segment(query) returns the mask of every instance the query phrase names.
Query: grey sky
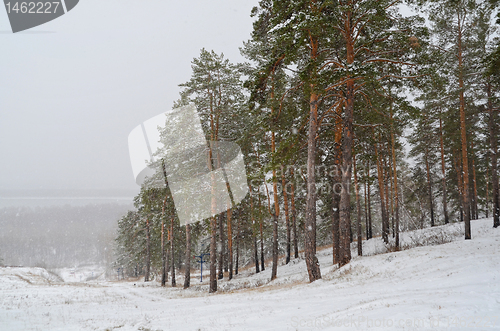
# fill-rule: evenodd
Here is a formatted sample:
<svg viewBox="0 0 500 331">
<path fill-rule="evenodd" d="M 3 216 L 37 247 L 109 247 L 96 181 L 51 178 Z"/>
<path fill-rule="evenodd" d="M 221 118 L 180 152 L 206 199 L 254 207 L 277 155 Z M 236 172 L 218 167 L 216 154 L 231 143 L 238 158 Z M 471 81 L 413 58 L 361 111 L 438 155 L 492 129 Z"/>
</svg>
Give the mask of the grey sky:
<svg viewBox="0 0 500 331">
<path fill-rule="evenodd" d="M 136 189 L 128 155 L 127 136 L 133 128 L 148 118 L 171 109 L 173 101 L 178 98 L 178 84 L 188 80 L 191 74 L 190 61 L 198 56 L 201 48 L 222 52 L 233 62 L 242 61 L 238 48 L 248 39 L 252 28 L 251 9 L 259 0 L 205 0 L 183 1 L 149 0 L 81 0 L 77 7 L 60 18 L 25 32 L 11 34 L 6 11 L 0 8 L 0 87 L 0 189 Z"/>
</svg>

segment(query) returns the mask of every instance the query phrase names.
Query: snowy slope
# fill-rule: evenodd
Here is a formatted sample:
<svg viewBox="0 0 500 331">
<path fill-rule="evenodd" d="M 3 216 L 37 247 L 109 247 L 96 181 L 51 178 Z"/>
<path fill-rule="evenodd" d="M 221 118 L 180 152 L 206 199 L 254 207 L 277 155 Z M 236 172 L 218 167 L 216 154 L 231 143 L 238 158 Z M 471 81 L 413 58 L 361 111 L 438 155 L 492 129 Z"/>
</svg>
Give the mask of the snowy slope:
<svg viewBox="0 0 500 331">
<path fill-rule="evenodd" d="M 105 268 L 101 266 L 95 265 L 86 265 L 77 267 L 69 268 L 57 268 L 53 270 L 56 274 L 60 276 L 64 282 L 77 282 L 100 281 L 104 281 Z"/>
<path fill-rule="evenodd" d="M 352 330 L 440 330 L 459 329 L 491 330 L 500 329 L 500 229 L 492 229 L 492 219 L 472 221 L 473 241 L 462 240 L 462 223 L 403 234 L 403 245 L 417 247 L 403 251 L 355 258 L 350 264 L 340 269 L 332 265 L 331 248 L 318 252 L 323 279 L 311 284 L 307 283 L 307 274 L 304 261 L 300 259 L 278 269 L 278 280 L 269 283 L 270 267 L 260 274 L 252 275 L 252 269 L 244 271 L 233 280 L 220 282 L 221 293 L 209 296 L 205 279 L 202 285 L 193 277 L 191 289 L 161 288 L 157 283 L 111 282 L 94 281 L 79 283 L 66 283 L 50 281 L 30 270 L 9 268 L 0 268 L 0 330 Z M 364 244 L 365 253 L 372 254 L 386 250 L 380 239 L 372 239 Z M 452 240 L 450 243 L 434 246 L 420 246 L 426 244 L 434 244 Z M 31 272 L 36 281 L 26 278 L 26 274 Z M 182 276 L 177 282 L 182 285 Z"/>
</svg>

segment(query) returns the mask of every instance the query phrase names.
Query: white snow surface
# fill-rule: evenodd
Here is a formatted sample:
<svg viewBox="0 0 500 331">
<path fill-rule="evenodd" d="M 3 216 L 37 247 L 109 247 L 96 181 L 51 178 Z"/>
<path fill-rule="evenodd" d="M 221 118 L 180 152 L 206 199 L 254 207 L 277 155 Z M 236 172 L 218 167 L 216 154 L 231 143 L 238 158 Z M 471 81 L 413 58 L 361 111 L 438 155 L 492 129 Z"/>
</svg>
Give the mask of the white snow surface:
<svg viewBox="0 0 500 331">
<path fill-rule="evenodd" d="M 307 270 L 303 258 L 293 259 L 290 264 L 278 267 L 278 279 L 269 282 L 271 265 L 257 275 L 253 268 L 246 269 L 230 281 L 219 281 L 219 294 L 208 294 L 208 272 L 202 284 L 193 274 L 190 290 L 182 290 L 183 276 L 177 279 L 178 288 L 159 286 L 158 282 L 128 281 L 107 281 L 100 277 L 85 281 L 83 277 L 69 275 L 62 271 L 64 280 L 42 268 L 0 268 L 0 330 L 246 330 L 500 330 L 500 228 L 492 229 L 492 218 L 472 221 L 472 240 L 463 240 L 463 222 L 401 234 L 402 246 L 413 248 L 397 252 L 381 253 L 387 250 L 379 237 L 363 243 L 365 253 L 370 256 L 357 257 L 353 242 L 353 261 L 340 269 L 332 265 L 331 247 L 318 251 L 323 279 L 312 283 L 307 282 Z M 83 274 L 91 272 L 99 273 L 88 269 Z"/>
</svg>

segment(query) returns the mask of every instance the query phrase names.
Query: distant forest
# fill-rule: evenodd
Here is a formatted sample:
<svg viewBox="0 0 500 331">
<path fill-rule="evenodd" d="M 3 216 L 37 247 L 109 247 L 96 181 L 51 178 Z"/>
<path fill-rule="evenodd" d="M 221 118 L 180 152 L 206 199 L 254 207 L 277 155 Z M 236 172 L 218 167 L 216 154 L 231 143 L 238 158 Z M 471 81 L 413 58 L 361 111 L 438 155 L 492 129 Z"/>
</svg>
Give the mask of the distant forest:
<svg viewBox="0 0 500 331">
<path fill-rule="evenodd" d="M 83 206 L 62 206 L 27 208 L 29 207 L 10 207 L 0 209 L 0 260 L 4 265 L 55 268 L 76 266 L 84 264 L 96 264 L 105 265 L 113 263 L 113 246 L 116 233 L 116 220 L 131 206 L 123 204 L 95 204 Z"/>
</svg>

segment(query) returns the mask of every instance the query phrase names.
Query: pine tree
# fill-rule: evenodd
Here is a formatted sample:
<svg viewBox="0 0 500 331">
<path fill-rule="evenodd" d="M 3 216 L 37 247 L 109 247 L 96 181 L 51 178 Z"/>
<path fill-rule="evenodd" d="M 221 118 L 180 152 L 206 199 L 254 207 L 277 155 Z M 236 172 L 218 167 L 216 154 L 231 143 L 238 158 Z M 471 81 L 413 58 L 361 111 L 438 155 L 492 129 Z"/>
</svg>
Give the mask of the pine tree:
<svg viewBox="0 0 500 331">
<path fill-rule="evenodd" d="M 438 148 L 436 137 L 434 133 L 434 124 L 428 113 L 428 110 L 424 109 L 417 121 L 415 129 L 409 140 L 413 146 L 409 156 L 417 158 L 417 166 L 422 168 L 426 175 L 426 193 L 430 218 L 430 225 L 435 227 L 434 191 L 433 193 L 434 176 L 435 177 L 433 169 L 437 163 L 437 154 Z"/>
<path fill-rule="evenodd" d="M 178 85 L 183 88 L 180 99 L 184 102 L 193 102 L 196 106 L 208 141 L 230 140 L 240 136 L 237 127 L 238 122 L 234 123 L 233 117 L 245 99 L 242 91 L 241 74 L 240 68 L 224 58 L 223 54 L 219 55 L 213 51 L 209 52 L 202 48 L 199 58 L 193 59 L 192 64 L 193 73 L 191 78 L 188 82 Z M 216 253 L 216 218 L 212 217 L 210 223 L 211 238 L 210 253 L 210 292 L 217 292 L 216 265 L 217 260 Z M 221 250 L 219 258 L 219 279 L 223 277 L 223 272 L 222 268 L 225 256 L 224 250 L 225 244 L 223 222 L 224 214 L 219 214 L 219 229 L 221 245 Z M 211 166 L 219 167 L 220 165 L 215 164 Z M 212 155 L 211 146 L 209 155 Z"/>
<path fill-rule="evenodd" d="M 474 0 L 461 0 L 459 1 L 448 1 L 432 2 L 428 5 L 429 18 L 433 25 L 433 30 L 437 47 L 446 55 L 447 61 L 445 63 L 452 67 L 447 69 L 453 73 L 450 82 L 450 90 L 453 90 L 458 102 L 460 125 L 461 172 L 463 175 L 461 179 L 462 204 L 461 208 L 465 225 L 465 239 L 471 239 L 470 220 L 471 197 L 470 190 L 470 180 L 467 123 L 467 102 L 466 98 L 468 73 L 467 68 L 473 68 L 472 63 L 474 56 L 470 51 L 474 49 L 470 47 L 475 37 L 474 33 L 477 31 L 474 27 L 481 12 L 481 3 Z"/>
</svg>

